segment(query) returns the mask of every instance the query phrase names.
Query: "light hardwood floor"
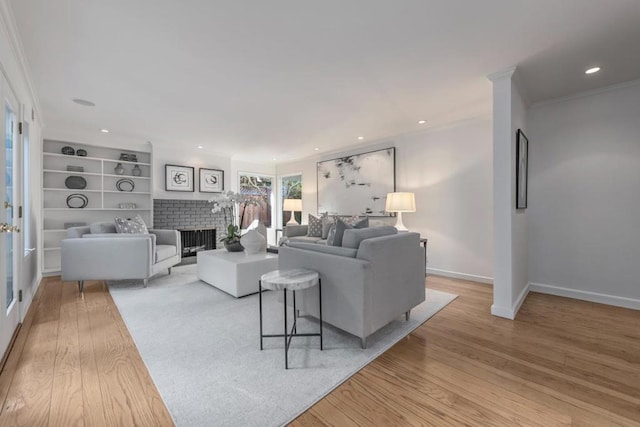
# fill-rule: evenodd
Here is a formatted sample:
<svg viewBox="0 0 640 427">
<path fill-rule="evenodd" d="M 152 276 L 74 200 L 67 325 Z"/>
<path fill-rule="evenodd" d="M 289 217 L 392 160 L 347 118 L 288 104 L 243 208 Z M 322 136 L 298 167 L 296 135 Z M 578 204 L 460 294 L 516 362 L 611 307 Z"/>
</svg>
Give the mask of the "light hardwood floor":
<svg viewBox="0 0 640 427">
<path fill-rule="evenodd" d="M 601 426 L 618 425 L 640 426 L 640 312 L 533 293 L 527 299 L 515 322 L 490 316 L 491 286 L 432 276 L 427 280 L 428 287 L 458 294 L 459 298 L 391 349 L 324 398 L 294 422 L 293 426 L 398 425 L 528 425 L 540 426 L 573 425 Z M 97 425 L 126 426 L 171 426 L 171 419 L 159 396 L 106 288 L 101 282 L 86 283 L 84 299 L 79 297 L 76 286 L 50 278 L 42 284 L 0 378 L 0 425 L 47 426 Z"/>
</svg>

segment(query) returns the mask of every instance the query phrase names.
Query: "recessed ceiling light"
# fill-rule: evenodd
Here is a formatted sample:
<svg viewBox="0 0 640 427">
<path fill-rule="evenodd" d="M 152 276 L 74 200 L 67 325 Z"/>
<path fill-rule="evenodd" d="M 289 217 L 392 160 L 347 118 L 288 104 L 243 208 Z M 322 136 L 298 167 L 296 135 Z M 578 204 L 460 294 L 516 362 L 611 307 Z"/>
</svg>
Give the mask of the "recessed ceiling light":
<svg viewBox="0 0 640 427">
<path fill-rule="evenodd" d="M 94 107 L 95 105 L 96 104 L 92 102 L 84 99 L 75 98 L 77 99 L 72 99 L 73 102 L 80 105 L 88 107 Z"/>
<path fill-rule="evenodd" d="M 274 158 L 271 160 L 275 161 L 278 159 Z"/>
<path fill-rule="evenodd" d="M 598 72 L 599 70 L 600 72 L 600 67 L 592 67 L 594 68 L 590 68 L 585 71 L 586 74 L 593 74 Z"/>
<path fill-rule="evenodd" d="M 416 123 L 421 124 L 425 124 L 426 122 L 426 120 L 420 120 Z"/>
<path fill-rule="evenodd" d="M 202 145 L 198 145 L 197 148 L 199 149 L 203 149 L 203 146 Z"/>
<path fill-rule="evenodd" d="M 109 130 L 107 129 L 101 129 L 99 130 L 103 133 L 109 133 Z"/>
<path fill-rule="evenodd" d="M 357 138 L 358 140 L 362 140 L 365 138 L 362 136 L 358 136 Z"/>
<path fill-rule="evenodd" d="M 315 150 L 313 151 L 319 151 L 319 148 L 317 147 L 313 149 Z"/>
</svg>

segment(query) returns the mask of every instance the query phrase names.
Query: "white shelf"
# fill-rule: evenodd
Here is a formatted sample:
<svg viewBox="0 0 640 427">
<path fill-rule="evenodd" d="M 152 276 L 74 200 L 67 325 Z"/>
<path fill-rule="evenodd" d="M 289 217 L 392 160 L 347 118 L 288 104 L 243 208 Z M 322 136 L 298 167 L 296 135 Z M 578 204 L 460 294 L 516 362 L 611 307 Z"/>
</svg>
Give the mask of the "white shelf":
<svg viewBox="0 0 640 427">
<path fill-rule="evenodd" d="M 103 191 L 99 190 L 77 189 L 61 188 L 43 188 L 44 191 L 58 191 L 77 192 L 89 192 L 100 193 Z"/>
<path fill-rule="evenodd" d="M 148 192 L 142 192 L 130 191 L 132 192 L 124 191 L 105 190 L 102 192 L 106 193 L 125 194 L 149 195 L 152 193 Z"/>
<path fill-rule="evenodd" d="M 150 163 L 141 162 L 137 162 L 118 160 L 103 158 L 83 156 L 72 155 L 68 155 L 57 153 L 44 152 L 43 154 L 44 156 L 64 158 L 82 159 L 84 160 L 99 161 L 129 164 L 133 165 L 137 164 L 143 166 L 150 166 Z"/>
<path fill-rule="evenodd" d="M 71 175 L 80 175 L 97 176 L 101 176 L 104 175 L 100 173 L 84 172 L 73 172 L 75 171 L 58 170 L 46 169 L 42 172 L 49 173 L 57 173 Z"/>
<path fill-rule="evenodd" d="M 104 173 L 106 174 L 99 174 L 106 177 L 129 178 L 134 179 L 142 179 L 147 180 L 151 179 L 150 177 L 140 176 L 124 175 L 108 174 Z"/>
<path fill-rule="evenodd" d="M 73 211 L 77 212 L 82 211 L 149 211 L 152 209 L 138 208 L 132 209 L 110 208 L 44 208 L 45 211 Z"/>
</svg>

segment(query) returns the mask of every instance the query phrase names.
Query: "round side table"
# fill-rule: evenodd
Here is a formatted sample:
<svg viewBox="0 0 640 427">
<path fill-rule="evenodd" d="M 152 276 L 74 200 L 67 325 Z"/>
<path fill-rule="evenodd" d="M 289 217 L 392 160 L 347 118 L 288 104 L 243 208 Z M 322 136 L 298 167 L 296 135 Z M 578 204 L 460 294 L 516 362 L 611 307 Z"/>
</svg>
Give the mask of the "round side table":
<svg viewBox="0 0 640 427">
<path fill-rule="evenodd" d="M 320 336 L 320 349 L 323 350 L 322 319 L 322 300 L 321 281 L 318 273 L 312 270 L 304 269 L 291 269 L 289 270 L 276 270 L 262 275 L 259 284 L 260 336 L 260 349 L 263 350 L 263 338 L 284 337 L 285 369 L 288 369 L 288 351 L 292 337 L 309 336 Z M 297 320 L 296 296 L 295 291 L 313 287 L 318 285 L 319 299 L 319 314 L 320 328 L 319 333 L 297 333 L 296 325 Z M 284 334 L 263 334 L 262 307 L 262 295 L 263 289 L 274 290 L 282 290 L 284 299 Z M 293 292 L 293 307 L 294 319 L 290 334 L 288 331 L 287 322 L 287 292 L 288 290 Z"/>
</svg>

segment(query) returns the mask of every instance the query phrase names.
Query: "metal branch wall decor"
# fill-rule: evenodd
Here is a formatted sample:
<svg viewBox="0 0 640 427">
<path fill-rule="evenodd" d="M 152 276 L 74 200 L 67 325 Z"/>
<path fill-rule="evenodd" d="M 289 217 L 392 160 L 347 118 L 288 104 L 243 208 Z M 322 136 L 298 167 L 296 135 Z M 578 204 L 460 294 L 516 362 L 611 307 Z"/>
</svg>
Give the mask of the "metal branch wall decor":
<svg viewBox="0 0 640 427">
<path fill-rule="evenodd" d="M 350 215 L 391 216 L 385 210 L 386 197 L 387 193 L 395 191 L 395 147 L 328 160 L 317 163 L 317 184 L 318 212 L 333 215 Z"/>
</svg>

